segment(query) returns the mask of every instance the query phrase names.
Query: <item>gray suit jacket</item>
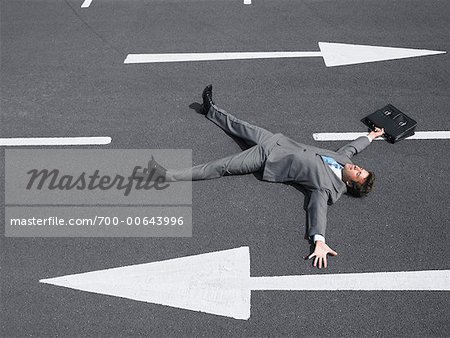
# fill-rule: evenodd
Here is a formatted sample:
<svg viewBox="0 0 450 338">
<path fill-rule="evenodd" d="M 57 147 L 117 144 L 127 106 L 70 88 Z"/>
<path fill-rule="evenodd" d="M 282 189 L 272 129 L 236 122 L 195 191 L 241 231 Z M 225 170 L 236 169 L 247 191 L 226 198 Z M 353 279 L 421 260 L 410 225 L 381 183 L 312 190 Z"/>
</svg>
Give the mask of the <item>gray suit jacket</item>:
<svg viewBox="0 0 450 338">
<path fill-rule="evenodd" d="M 311 236 L 318 234 L 325 235 L 327 220 L 327 206 L 336 202 L 339 198 L 347 189 L 345 183 L 334 174 L 327 164 L 323 162 L 321 155 L 333 157 L 337 162 L 344 164 L 347 163 L 352 163 L 351 158 L 358 153 L 367 147 L 371 143 L 367 137 L 361 137 L 335 151 L 328 150 L 315 147 L 296 142 L 281 134 L 275 134 L 272 138 L 270 147 L 264 169 L 263 176 L 264 180 L 275 182 L 294 182 L 299 184 L 311 193 L 307 208 L 309 228 L 308 234 Z"/>
</svg>

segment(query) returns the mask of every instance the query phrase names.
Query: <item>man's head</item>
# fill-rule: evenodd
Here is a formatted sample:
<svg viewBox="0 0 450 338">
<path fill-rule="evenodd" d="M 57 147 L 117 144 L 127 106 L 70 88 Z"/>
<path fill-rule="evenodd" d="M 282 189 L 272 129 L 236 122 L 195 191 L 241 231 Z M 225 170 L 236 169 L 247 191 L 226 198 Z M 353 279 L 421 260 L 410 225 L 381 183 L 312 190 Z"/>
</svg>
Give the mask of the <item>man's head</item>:
<svg viewBox="0 0 450 338">
<path fill-rule="evenodd" d="M 375 178 L 374 173 L 366 170 L 358 166 L 353 164 L 347 163 L 344 167 L 342 173 L 342 178 L 347 186 L 347 192 L 352 195 L 356 197 L 360 197 L 369 193 L 372 189 Z"/>
</svg>

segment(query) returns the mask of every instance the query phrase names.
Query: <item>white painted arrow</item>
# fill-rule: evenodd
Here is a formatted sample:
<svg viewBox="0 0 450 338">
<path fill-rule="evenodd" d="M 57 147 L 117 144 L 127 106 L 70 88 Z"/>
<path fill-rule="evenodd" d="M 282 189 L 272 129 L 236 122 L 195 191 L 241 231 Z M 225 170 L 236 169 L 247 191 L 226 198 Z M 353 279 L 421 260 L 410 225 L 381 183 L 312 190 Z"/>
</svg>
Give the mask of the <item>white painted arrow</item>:
<svg viewBox="0 0 450 338">
<path fill-rule="evenodd" d="M 208 53 L 176 53 L 154 54 L 129 54 L 123 62 L 127 64 L 136 63 L 184 62 L 193 61 L 209 61 L 226 60 L 249 59 L 286 58 L 319 57 L 323 57 L 326 66 L 330 67 L 372 62 L 398 59 L 447 53 L 444 51 L 438 51 L 418 49 L 411 49 L 373 46 L 336 43 L 319 42 L 320 52 L 230 52 Z"/>
<path fill-rule="evenodd" d="M 40 137 L 36 138 L 0 138 L 0 146 L 51 146 L 55 145 L 57 146 L 66 145 L 103 145 L 111 143 L 111 137 Z"/>
<path fill-rule="evenodd" d="M 221 251 L 149 263 L 96 271 L 40 280 L 40 282 L 85 291 L 197 311 L 240 319 L 250 318 L 251 290 L 313 290 L 398 291 L 450 291 L 450 270 L 440 270 L 401 272 L 355 273 L 347 274 L 329 274 L 294 276 L 262 277 L 250 277 L 250 255 L 248 246 L 234 249 Z"/>
</svg>

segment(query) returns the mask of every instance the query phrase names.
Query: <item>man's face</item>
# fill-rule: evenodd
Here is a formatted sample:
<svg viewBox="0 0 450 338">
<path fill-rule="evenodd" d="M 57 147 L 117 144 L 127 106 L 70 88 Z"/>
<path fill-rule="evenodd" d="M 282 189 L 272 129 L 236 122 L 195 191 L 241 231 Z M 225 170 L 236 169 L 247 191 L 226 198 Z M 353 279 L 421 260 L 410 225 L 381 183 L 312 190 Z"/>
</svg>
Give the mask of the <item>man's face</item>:
<svg viewBox="0 0 450 338">
<path fill-rule="evenodd" d="M 347 163 L 344 167 L 343 172 L 343 179 L 346 184 L 351 184 L 350 181 L 356 182 L 360 184 L 364 183 L 369 174 L 366 170 L 354 164 Z"/>
</svg>

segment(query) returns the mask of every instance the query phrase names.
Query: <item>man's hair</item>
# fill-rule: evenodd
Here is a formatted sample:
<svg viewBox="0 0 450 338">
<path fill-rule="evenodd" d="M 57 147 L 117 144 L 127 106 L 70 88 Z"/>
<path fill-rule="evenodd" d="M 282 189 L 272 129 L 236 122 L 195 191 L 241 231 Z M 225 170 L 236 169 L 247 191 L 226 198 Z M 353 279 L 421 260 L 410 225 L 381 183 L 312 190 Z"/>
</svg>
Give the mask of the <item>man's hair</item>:
<svg viewBox="0 0 450 338">
<path fill-rule="evenodd" d="M 363 184 L 361 184 L 352 181 L 350 186 L 347 186 L 347 192 L 351 195 L 355 197 L 360 197 L 365 196 L 372 190 L 375 179 L 375 175 L 372 171 L 368 171 L 369 174 L 365 180 Z"/>
</svg>

